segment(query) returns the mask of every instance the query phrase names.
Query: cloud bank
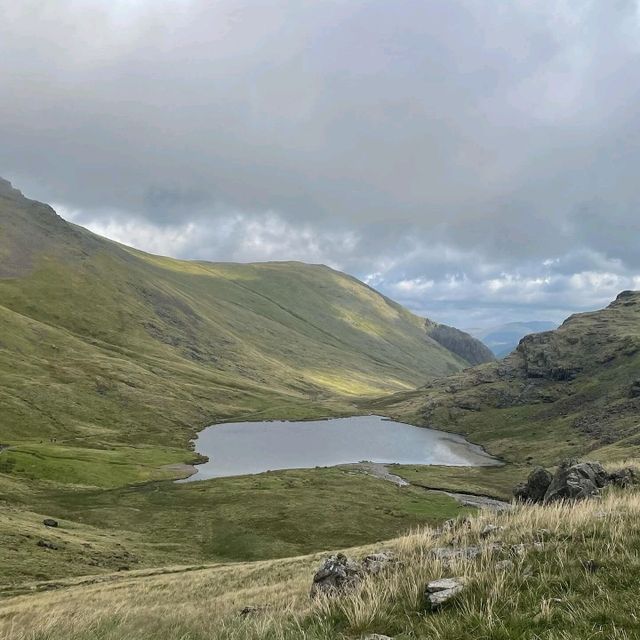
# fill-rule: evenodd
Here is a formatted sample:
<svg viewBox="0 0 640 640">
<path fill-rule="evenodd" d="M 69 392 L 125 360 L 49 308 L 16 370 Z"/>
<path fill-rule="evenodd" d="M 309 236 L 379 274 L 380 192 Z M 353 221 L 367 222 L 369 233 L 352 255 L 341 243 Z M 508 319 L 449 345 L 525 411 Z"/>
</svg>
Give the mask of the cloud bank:
<svg viewBox="0 0 640 640">
<path fill-rule="evenodd" d="M 181 257 L 215 260 L 303 259 L 343 268 L 423 314 L 464 327 L 499 320 L 560 319 L 569 312 L 603 305 L 622 288 L 640 287 L 640 222 L 636 168 L 640 163 L 640 17 L 635 0 L 488 3 L 483 0 L 428 1 L 330 0 L 323 2 L 236 0 L 171 0 L 0 2 L 0 171 L 30 195 L 56 203 L 60 213 L 105 235 L 149 250 Z"/>
</svg>

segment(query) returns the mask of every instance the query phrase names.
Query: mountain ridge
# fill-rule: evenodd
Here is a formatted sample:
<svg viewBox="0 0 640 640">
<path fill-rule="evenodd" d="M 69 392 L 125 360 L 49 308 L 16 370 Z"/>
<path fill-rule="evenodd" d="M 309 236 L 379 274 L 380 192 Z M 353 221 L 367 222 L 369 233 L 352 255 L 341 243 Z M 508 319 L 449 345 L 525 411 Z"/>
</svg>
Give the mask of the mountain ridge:
<svg viewBox="0 0 640 640">
<path fill-rule="evenodd" d="M 469 362 L 426 334 L 425 321 L 363 283 L 328 266 L 288 261 L 244 264 L 186 261 L 150 254 L 100 237 L 60 217 L 50 206 L 25 197 L 6 180 L 0 183 L 0 303 L 6 332 L 0 351 L 3 406 L 7 406 L 4 439 L 53 437 L 58 423 L 66 423 L 67 436 L 95 440 L 105 429 L 128 442 L 154 440 L 149 424 L 157 420 L 159 441 L 174 446 L 183 443 L 205 422 L 252 414 L 279 417 L 279 413 L 315 417 L 323 413 L 357 411 L 350 398 L 414 387 L 434 375 L 443 375 L 469 366 Z"/>
</svg>

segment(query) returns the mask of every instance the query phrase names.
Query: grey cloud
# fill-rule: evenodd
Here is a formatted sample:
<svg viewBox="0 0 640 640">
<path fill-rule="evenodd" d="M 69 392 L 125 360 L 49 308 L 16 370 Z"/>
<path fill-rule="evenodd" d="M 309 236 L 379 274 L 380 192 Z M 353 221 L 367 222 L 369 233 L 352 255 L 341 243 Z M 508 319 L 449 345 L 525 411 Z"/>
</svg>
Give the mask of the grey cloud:
<svg viewBox="0 0 640 640">
<path fill-rule="evenodd" d="M 379 272 L 380 285 L 421 309 L 421 300 L 393 287 L 400 282 L 434 280 L 433 298 L 460 308 L 474 301 L 517 309 L 522 299 L 526 313 L 549 306 L 558 309 L 554 291 L 610 291 L 606 279 L 579 280 L 583 273 L 615 274 L 620 284 L 633 283 L 640 266 L 637 167 L 640 162 L 640 83 L 638 6 L 635 1 L 563 0 L 547 3 L 458 0 L 450 2 L 351 0 L 320 2 L 238 0 L 86 1 L 80 3 L 0 0 L 0 174 L 11 178 L 29 194 L 58 203 L 78 220 L 117 237 L 123 230 L 149 248 L 189 257 L 216 259 L 267 259 L 306 256 L 340 266 L 362 277 Z M 482 286 L 503 274 L 513 278 L 505 293 Z M 530 280 L 548 278 L 539 295 L 524 290 Z M 603 295 L 584 296 L 595 305 Z"/>
</svg>

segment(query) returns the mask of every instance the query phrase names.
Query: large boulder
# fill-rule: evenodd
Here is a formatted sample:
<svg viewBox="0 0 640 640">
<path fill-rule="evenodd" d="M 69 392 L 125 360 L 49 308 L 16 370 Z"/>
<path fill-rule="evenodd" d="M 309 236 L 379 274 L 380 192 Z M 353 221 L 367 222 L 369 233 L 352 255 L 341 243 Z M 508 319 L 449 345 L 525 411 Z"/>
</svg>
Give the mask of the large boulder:
<svg viewBox="0 0 640 640">
<path fill-rule="evenodd" d="M 590 497 L 598 494 L 601 489 L 609 485 L 625 488 L 637 482 L 637 471 L 630 467 L 622 468 L 609 473 L 597 462 L 581 462 L 571 459 L 561 462 L 554 476 L 542 467 L 536 467 L 529 476 L 526 482 L 515 487 L 514 492 L 515 498 L 521 501 L 537 503 L 548 503 L 560 500 L 576 500 Z"/>
<path fill-rule="evenodd" d="M 526 483 L 518 485 L 514 490 L 514 495 L 519 501 L 538 503 L 542 502 L 548 489 L 552 482 L 553 478 L 552 474 L 544 468 L 538 466 L 532 470 L 527 479 Z"/>
<path fill-rule="evenodd" d="M 609 475 L 598 462 L 584 462 L 580 463 L 573 460 L 566 460 L 559 467 L 544 496 L 544 502 L 548 503 L 564 499 L 575 500 L 589 497 L 597 494 L 601 488 L 605 487 L 609 482 Z"/>
</svg>

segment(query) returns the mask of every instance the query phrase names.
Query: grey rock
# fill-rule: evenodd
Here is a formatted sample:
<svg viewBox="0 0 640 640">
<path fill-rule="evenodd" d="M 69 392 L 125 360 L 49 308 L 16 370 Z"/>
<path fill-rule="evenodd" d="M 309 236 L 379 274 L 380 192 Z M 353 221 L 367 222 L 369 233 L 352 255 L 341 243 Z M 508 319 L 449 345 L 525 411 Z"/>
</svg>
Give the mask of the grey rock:
<svg viewBox="0 0 640 640">
<path fill-rule="evenodd" d="M 50 541 L 42 539 L 41 539 L 37 541 L 37 546 L 44 548 L 53 550 L 57 550 L 58 546 L 54 543 Z"/>
<path fill-rule="evenodd" d="M 431 610 L 436 610 L 453 598 L 463 590 L 466 582 L 465 577 L 457 577 L 455 578 L 445 578 L 429 582 L 426 586 L 425 593 Z"/>
<path fill-rule="evenodd" d="M 362 640 L 393 640 L 391 637 L 386 635 L 374 633 L 375 634 L 371 634 L 364 636 Z"/>
<path fill-rule="evenodd" d="M 446 561 L 461 559 L 466 560 L 473 560 L 481 554 L 481 548 L 478 546 L 471 546 L 469 547 L 454 548 L 448 547 L 442 547 L 434 548 L 431 552 L 434 557 L 439 560 Z"/>
<path fill-rule="evenodd" d="M 450 519 L 445 521 L 438 530 L 438 533 L 450 533 L 463 530 L 469 529 L 471 525 L 471 519 L 468 517 L 462 517 L 464 518 Z M 457 494 L 450 493 L 448 494 L 457 499 L 463 494 Z"/>
<path fill-rule="evenodd" d="M 508 571 L 514 568 L 515 564 L 514 566 L 514 562 L 508 559 L 503 559 L 505 560 L 498 561 L 495 565 L 496 570 L 499 571 Z"/>
<path fill-rule="evenodd" d="M 612 484 L 624 488 L 628 487 L 636 483 L 636 471 L 632 468 L 628 467 L 609 473 L 597 462 L 580 462 L 570 459 L 562 462 L 553 476 L 543 468 L 537 467 L 532 471 L 526 483 L 518 485 L 514 490 L 514 495 L 518 500 L 536 503 L 548 503 L 560 500 L 577 500 L 587 498 L 598 498 L 600 489 Z"/>
<path fill-rule="evenodd" d="M 532 470 L 527 479 L 526 483 L 518 485 L 514 491 L 514 497 L 520 501 L 537 503 L 542 502 L 547 491 L 553 479 L 552 473 L 543 468 L 538 466 Z"/>
<path fill-rule="evenodd" d="M 454 519 L 449 519 L 444 522 L 443 523 L 440 528 L 439 531 L 443 533 L 449 532 L 453 530 L 456 522 Z"/>
<path fill-rule="evenodd" d="M 380 553 L 371 554 L 365 557 L 362 562 L 362 570 L 365 574 L 372 575 L 377 575 L 396 562 L 395 556 L 390 552 L 378 552 Z"/>
<path fill-rule="evenodd" d="M 579 463 L 572 460 L 566 460 L 559 467 L 544 496 L 544 502 L 548 503 L 563 499 L 570 500 L 583 499 L 597 494 L 599 490 L 607 485 L 609 481 L 609 475 L 598 462 L 585 462 Z"/>
<path fill-rule="evenodd" d="M 43 524 L 48 527 L 54 528 L 58 527 L 59 523 L 54 519 L 50 518 L 46 518 L 43 520 Z"/>
<path fill-rule="evenodd" d="M 466 579 L 461 576 L 459 577 L 447 578 L 443 578 L 432 581 L 429 582 L 426 587 L 426 592 L 430 594 L 448 590 L 464 585 Z"/>
<path fill-rule="evenodd" d="M 359 585 L 364 574 L 362 567 L 359 563 L 346 557 L 344 554 L 339 553 L 325 559 L 314 575 L 310 595 L 315 597 L 321 594 L 330 595 L 339 595 L 345 593 Z"/>
<path fill-rule="evenodd" d="M 636 483 L 636 474 L 634 469 L 630 467 L 619 469 L 609 474 L 608 480 L 612 484 L 621 488 L 626 488 Z"/>
</svg>

